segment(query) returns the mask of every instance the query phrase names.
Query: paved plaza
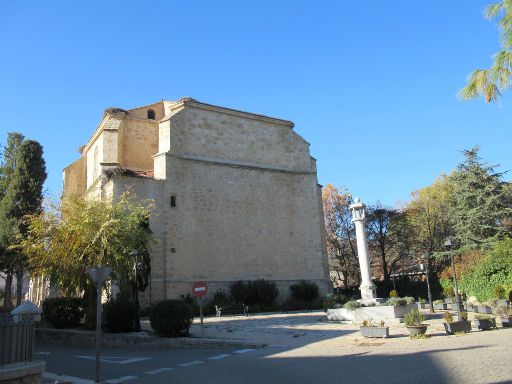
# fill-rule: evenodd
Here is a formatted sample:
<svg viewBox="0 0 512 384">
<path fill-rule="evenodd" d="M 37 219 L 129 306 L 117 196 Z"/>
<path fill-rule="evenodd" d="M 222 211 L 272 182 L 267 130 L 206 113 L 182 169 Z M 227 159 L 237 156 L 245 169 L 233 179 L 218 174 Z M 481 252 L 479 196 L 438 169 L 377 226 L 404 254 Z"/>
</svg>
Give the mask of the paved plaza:
<svg viewBox="0 0 512 384">
<path fill-rule="evenodd" d="M 440 317 L 427 320 L 429 339 L 411 340 L 402 324 L 390 324 L 391 337 L 387 339 L 364 339 L 360 337 L 358 326 L 328 322 L 324 313 L 319 311 L 301 313 L 254 315 L 247 317 L 205 318 L 204 338 L 234 339 L 267 344 L 266 348 L 214 349 L 112 348 L 103 351 L 104 359 L 102 367 L 104 381 L 110 383 L 267 383 L 314 383 L 318 382 L 381 383 L 512 383 L 512 329 L 501 329 L 483 332 L 475 330 L 469 334 L 458 336 L 446 336 Z M 37 346 L 37 357 L 47 361 L 46 383 L 63 382 L 90 383 L 94 376 L 93 350 L 53 346 Z M 201 337 L 200 325 L 196 322 L 192 328 L 192 337 Z"/>
</svg>

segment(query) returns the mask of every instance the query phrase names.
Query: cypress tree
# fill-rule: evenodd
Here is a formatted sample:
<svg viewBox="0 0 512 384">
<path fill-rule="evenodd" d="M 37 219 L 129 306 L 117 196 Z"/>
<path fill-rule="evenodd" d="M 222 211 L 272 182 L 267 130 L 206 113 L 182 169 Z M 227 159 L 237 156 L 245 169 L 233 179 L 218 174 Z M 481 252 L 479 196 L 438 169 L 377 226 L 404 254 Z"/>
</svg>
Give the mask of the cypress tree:
<svg viewBox="0 0 512 384">
<path fill-rule="evenodd" d="M 11 303 L 13 274 L 12 267 L 9 262 L 13 259 L 10 256 L 10 249 L 9 245 L 12 239 L 12 223 L 3 213 L 0 209 L 0 271 L 4 272 L 6 276 L 5 280 L 4 301 L 3 306 L 10 307 Z M 16 167 L 16 157 L 19 147 L 25 138 L 21 133 L 15 132 L 9 132 L 7 138 L 7 144 L 1 156 L 0 169 L 0 207 L 2 206 L 2 201 L 6 194 Z"/>
<path fill-rule="evenodd" d="M 498 240 L 504 237 L 507 231 L 503 224 L 505 220 L 512 217 L 512 199 L 510 186 L 502 180 L 503 173 L 494 171 L 498 165 L 489 165 L 481 160 L 478 155 L 479 147 L 475 147 L 469 150 L 464 150 L 465 159 L 458 167 L 452 176 L 454 183 L 454 202 L 451 214 L 456 241 L 461 249 L 475 248 L 486 249 Z"/>
<path fill-rule="evenodd" d="M 43 186 L 47 176 L 42 146 L 36 141 L 30 140 L 25 140 L 19 147 L 16 156 L 16 166 L 14 172 L 9 179 L 9 183 L 6 193 L 1 202 L 0 207 L 0 218 L 2 218 L 2 223 L 3 229 L 1 230 L 4 241 L 10 249 L 9 253 L 5 252 L 4 259 L 10 270 L 16 273 L 17 281 L 17 305 L 21 302 L 22 285 L 23 275 L 26 269 L 26 258 L 20 250 L 12 246 L 15 241 L 14 239 L 17 235 L 22 237 L 26 234 L 27 226 L 24 220 L 24 216 L 38 213 L 41 211 L 43 195 Z"/>
</svg>

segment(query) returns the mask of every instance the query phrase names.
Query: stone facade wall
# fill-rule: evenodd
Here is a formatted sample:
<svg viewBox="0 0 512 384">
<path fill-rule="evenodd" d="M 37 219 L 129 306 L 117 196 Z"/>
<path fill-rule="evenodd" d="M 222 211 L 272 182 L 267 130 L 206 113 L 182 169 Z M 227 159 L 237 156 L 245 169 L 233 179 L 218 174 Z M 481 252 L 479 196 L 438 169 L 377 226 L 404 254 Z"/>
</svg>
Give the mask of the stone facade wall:
<svg viewBox="0 0 512 384">
<path fill-rule="evenodd" d="M 151 156 L 155 155 L 158 151 L 158 124 L 151 120 L 134 119 L 127 117 L 122 131 L 122 145 L 120 161 L 122 167 L 137 170 L 148 170 L 153 169 L 153 160 Z"/>
<path fill-rule="evenodd" d="M 86 159 L 82 157 L 64 169 L 63 174 L 63 195 L 72 194 L 81 194 L 85 192 L 87 188 L 86 182 L 87 180 L 87 168 Z"/>
<path fill-rule="evenodd" d="M 87 153 L 87 184 L 90 188 L 88 192 L 96 198 L 115 198 L 128 188 L 144 199 L 148 198 L 154 200 L 155 214 L 151 219 L 150 225 L 159 242 L 152 247 L 152 277 L 151 302 L 190 293 L 193 281 L 201 280 L 208 281 L 210 298 L 218 288 L 228 290 L 233 281 L 263 279 L 274 281 L 280 290 L 280 299 L 285 300 L 289 295 L 289 285 L 301 280 L 315 281 L 323 295 L 329 290 L 329 281 L 320 188 L 317 183 L 316 162 L 309 154 L 309 144 L 293 131 L 293 123 L 210 106 L 195 102 L 163 104 L 170 109 L 163 121 L 143 120 L 149 108 L 154 109 L 154 105 L 129 111 L 123 117 L 117 133 L 118 152 L 117 156 L 120 166 L 136 170 L 155 169 L 155 179 L 136 177 L 117 176 L 107 183 L 89 182 L 100 163 L 89 163 L 94 158 L 99 162 L 106 158 L 104 149 L 107 135 L 102 131 Z M 141 295 L 141 302 L 148 305 L 150 292 Z M 114 131 L 110 130 L 108 142 L 113 143 Z M 101 158 L 93 152 L 100 147 Z M 171 198 L 175 199 L 176 206 L 171 208 Z"/>
</svg>

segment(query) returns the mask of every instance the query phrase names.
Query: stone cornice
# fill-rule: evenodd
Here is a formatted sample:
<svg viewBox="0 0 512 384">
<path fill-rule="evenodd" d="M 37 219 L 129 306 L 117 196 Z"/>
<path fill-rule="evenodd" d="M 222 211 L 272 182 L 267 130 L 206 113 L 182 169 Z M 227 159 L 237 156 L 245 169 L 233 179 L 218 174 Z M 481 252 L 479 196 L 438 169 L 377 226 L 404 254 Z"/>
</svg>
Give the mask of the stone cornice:
<svg viewBox="0 0 512 384">
<path fill-rule="evenodd" d="M 234 116 L 251 119 L 263 122 L 286 126 L 293 130 L 294 123 L 290 121 L 257 114 L 209 104 L 200 102 L 191 98 L 182 98 L 173 104 L 170 108 L 170 112 L 174 112 L 173 114 L 164 117 L 160 122 L 168 121 L 174 113 L 184 108 L 186 106 L 224 114 Z"/>
<path fill-rule="evenodd" d="M 155 158 L 163 156 L 167 156 L 183 160 L 196 162 L 213 165 L 222 166 L 227 166 L 237 168 L 242 168 L 246 169 L 273 172 L 283 173 L 297 175 L 315 175 L 318 173 L 315 171 L 296 171 L 288 169 L 283 168 L 279 168 L 251 163 L 245 163 L 233 161 L 224 161 L 219 159 L 184 156 L 176 155 L 169 152 L 164 153 L 158 153 L 152 156 L 152 158 Z"/>
</svg>

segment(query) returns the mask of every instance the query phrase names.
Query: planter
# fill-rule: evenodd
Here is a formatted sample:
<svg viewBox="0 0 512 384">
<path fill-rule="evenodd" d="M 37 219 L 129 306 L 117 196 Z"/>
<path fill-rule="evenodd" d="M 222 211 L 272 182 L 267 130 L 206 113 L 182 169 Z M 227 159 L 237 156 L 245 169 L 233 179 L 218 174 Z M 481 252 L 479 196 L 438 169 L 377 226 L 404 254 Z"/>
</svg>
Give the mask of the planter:
<svg viewBox="0 0 512 384">
<path fill-rule="evenodd" d="M 501 318 L 502 326 L 507 328 L 512 327 L 512 316 L 501 316 Z"/>
<path fill-rule="evenodd" d="M 471 330 L 471 322 L 462 320 L 460 321 L 456 321 L 449 323 L 444 323 L 445 330 L 448 334 L 452 335 L 457 332 L 470 332 Z"/>
<path fill-rule="evenodd" d="M 389 337 L 389 327 L 380 327 L 374 326 L 376 327 L 360 327 L 361 334 L 363 337 L 374 338 L 385 338 Z"/>
<path fill-rule="evenodd" d="M 507 306 L 511 303 L 507 300 L 497 300 L 496 302 L 496 306 Z"/>
<path fill-rule="evenodd" d="M 443 304 L 434 304 L 434 308 L 437 310 L 447 310 L 447 304 L 445 303 L 441 303 Z"/>
<path fill-rule="evenodd" d="M 419 304 L 421 309 L 428 309 L 430 308 L 430 304 L 428 303 L 421 303 Z"/>
<path fill-rule="evenodd" d="M 421 334 L 425 334 L 428 326 L 428 325 L 423 324 L 425 325 L 413 326 L 406 326 L 411 336 L 419 335 Z"/>
<path fill-rule="evenodd" d="M 492 308 L 487 306 L 478 306 L 478 313 L 487 314 L 492 314 Z"/>
<path fill-rule="evenodd" d="M 443 300 L 445 301 L 444 302 L 447 304 L 453 304 L 453 299 L 451 298 L 447 298 Z"/>
<path fill-rule="evenodd" d="M 495 319 L 475 319 L 476 324 L 478 329 L 483 331 L 484 330 L 489 330 L 493 328 L 496 328 L 496 324 Z"/>
</svg>

